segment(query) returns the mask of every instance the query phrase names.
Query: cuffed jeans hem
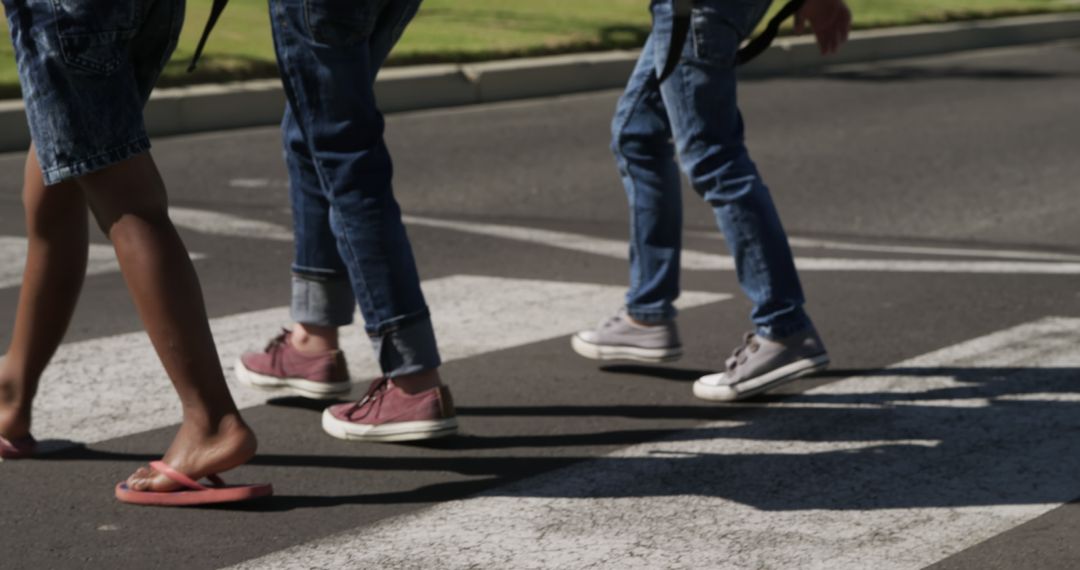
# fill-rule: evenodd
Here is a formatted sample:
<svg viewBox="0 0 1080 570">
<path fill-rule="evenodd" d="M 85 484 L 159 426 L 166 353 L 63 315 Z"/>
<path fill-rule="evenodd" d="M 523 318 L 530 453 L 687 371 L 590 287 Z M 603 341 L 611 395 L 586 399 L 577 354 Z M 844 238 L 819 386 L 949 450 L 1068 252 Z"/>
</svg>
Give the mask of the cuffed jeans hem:
<svg viewBox="0 0 1080 570">
<path fill-rule="evenodd" d="M 631 306 L 627 306 L 627 314 L 636 321 L 649 324 L 660 323 L 673 320 L 677 315 L 677 311 L 673 308 L 669 311 L 653 309 L 639 309 Z"/>
<path fill-rule="evenodd" d="M 813 324 L 807 315 L 800 311 L 799 315 L 786 317 L 782 320 L 768 324 L 756 326 L 756 334 L 765 338 L 772 340 L 780 340 L 805 331 L 812 328 Z"/>
<path fill-rule="evenodd" d="M 292 284 L 291 318 L 297 323 L 316 326 L 333 327 L 347 326 L 353 323 L 356 304 L 349 280 L 345 278 L 311 278 L 293 273 Z"/>
<path fill-rule="evenodd" d="M 417 373 L 438 368 L 441 364 L 433 328 L 429 317 L 411 322 L 404 326 L 390 330 L 380 335 L 371 336 L 372 345 L 384 376 L 391 378 Z"/>
</svg>

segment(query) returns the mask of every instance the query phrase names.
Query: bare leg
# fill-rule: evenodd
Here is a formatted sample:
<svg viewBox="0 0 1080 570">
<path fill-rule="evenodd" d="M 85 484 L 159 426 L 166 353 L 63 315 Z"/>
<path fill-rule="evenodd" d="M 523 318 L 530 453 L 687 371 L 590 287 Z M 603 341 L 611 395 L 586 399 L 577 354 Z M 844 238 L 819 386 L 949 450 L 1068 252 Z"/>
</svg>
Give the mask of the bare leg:
<svg viewBox="0 0 1080 570">
<path fill-rule="evenodd" d="M 255 455 L 256 437 L 243 421 L 228 390 L 209 326 L 198 279 L 186 249 L 168 216 L 164 184 L 150 155 L 143 154 L 101 171 L 77 179 L 100 226 L 113 243 L 125 281 L 155 349 L 181 400 L 183 411 L 183 424 L 163 460 L 172 467 L 195 478 L 237 467 Z M 141 469 L 128 480 L 129 486 L 137 490 L 173 490 L 177 485 L 148 469 Z"/>
<path fill-rule="evenodd" d="M 34 150 L 31 146 L 25 165 L 23 194 L 28 242 L 27 258 L 11 344 L 0 366 L 0 436 L 15 439 L 28 435 L 30 431 L 32 402 L 42 373 L 64 336 L 77 303 L 86 269 L 88 246 L 87 212 L 82 192 L 74 183 L 63 183 L 45 188 Z"/>
</svg>

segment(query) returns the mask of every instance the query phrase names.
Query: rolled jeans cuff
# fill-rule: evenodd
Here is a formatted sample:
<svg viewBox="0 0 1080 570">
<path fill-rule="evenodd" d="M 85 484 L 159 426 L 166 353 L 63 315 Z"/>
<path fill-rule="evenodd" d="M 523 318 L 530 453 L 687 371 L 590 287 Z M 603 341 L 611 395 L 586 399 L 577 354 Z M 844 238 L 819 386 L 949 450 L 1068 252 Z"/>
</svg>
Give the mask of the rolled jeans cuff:
<svg viewBox="0 0 1080 570">
<path fill-rule="evenodd" d="M 299 275 L 294 273 L 292 279 L 292 291 L 291 316 L 294 321 L 301 324 L 328 327 L 339 327 L 349 325 L 353 323 L 356 304 L 349 280 L 345 278 L 316 278 Z"/>
<path fill-rule="evenodd" d="M 776 320 L 768 324 L 760 324 L 756 326 L 756 334 L 763 337 L 774 341 L 783 339 L 805 331 L 813 327 L 813 323 L 803 310 L 800 309 L 793 314 L 784 316 L 785 318 Z"/>
<path fill-rule="evenodd" d="M 638 322 L 650 324 L 658 324 L 670 321 L 676 318 L 677 312 L 675 308 L 670 305 L 664 309 L 646 308 L 642 308 L 634 306 L 627 306 L 627 312 L 631 318 Z"/>
<path fill-rule="evenodd" d="M 441 362 L 431 321 L 426 316 L 400 327 L 370 337 L 374 351 L 384 376 L 391 378 L 437 369 Z"/>
</svg>

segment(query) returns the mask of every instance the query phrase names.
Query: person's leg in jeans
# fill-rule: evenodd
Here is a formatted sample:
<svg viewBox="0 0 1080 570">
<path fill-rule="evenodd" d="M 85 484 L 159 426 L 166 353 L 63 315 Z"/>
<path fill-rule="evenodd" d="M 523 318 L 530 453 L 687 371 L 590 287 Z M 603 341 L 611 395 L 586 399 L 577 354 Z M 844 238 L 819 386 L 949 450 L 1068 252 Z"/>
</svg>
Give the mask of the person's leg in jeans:
<svg viewBox="0 0 1080 570">
<path fill-rule="evenodd" d="M 579 332 L 572 337 L 572 347 L 579 355 L 600 360 L 634 360 L 653 363 L 675 360 L 683 354 L 675 322 L 676 311 L 673 304 L 678 296 L 683 215 L 679 173 L 668 117 L 660 92 L 655 67 L 655 38 L 650 34 L 618 104 L 612 124 L 612 149 L 629 204 L 630 218 L 630 285 L 625 298 L 625 306 L 615 315 L 602 321 L 596 328 Z"/>
<path fill-rule="evenodd" d="M 673 319 L 676 314 L 673 304 L 680 292 L 679 278 L 683 212 L 680 177 L 668 118 L 655 71 L 655 41 L 650 34 L 626 89 L 618 104 L 612 127 L 612 148 L 629 204 L 630 218 L 630 285 L 625 301 L 628 315 L 638 323 L 653 324 Z"/>
<path fill-rule="evenodd" d="M 199 284 L 188 254 L 168 217 L 164 185 L 149 154 L 141 112 L 156 77 L 175 45 L 183 17 L 183 2 L 160 0 L 149 3 L 116 4 L 113 11 L 84 19 L 81 7 L 48 8 L 61 35 L 66 31 L 89 37 L 97 24 L 109 29 L 99 37 L 115 39 L 118 26 L 133 26 L 134 38 L 114 45 L 117 58 L 63 60 L 53 31 L 36 28 L 41 7 L 6 3 L 35 146 L 28 159 L 24 195 L 30 245 L 12 342 L 0 372 L 1 409 L 0 437 L 29 436 L 31 402 L 43 369 L 61 341 L 75 306 L 86 264 L 87 238 L 87 205 L 115 247 L 121 271 L 152 342 L 180 398 L 184 414 L 181 427 L 163 460 L 172 468 L 196 479 L 240 465 L 255 454 L 256 438 L 243 421 L 229 393 L 210 332 Z M 171 491 L 181 486 L 152 469 L 141 469 L 126 481 L 130 491 Z M 68 74 L 61 73 L 77 63 L 81 68 Z M 49 65 L 40 65 L 39 57 L 49 58 Z"/>
<path fill-rule="evenodd" d="M 352 324 L 356 302 L 349 283 L 347 269 L 337 251 L 336 242 L 329 224 L 330 203 L 323 194 L 320 182 L 301 130 L 288 104 L 282 122 L 283 142 L 289 175 L 293 210 L 295 234 L 304 238 L 296 240 L 296 261 L 293 268 L 294 278 L 292 310 L 294 322 L 289 339 L 293 347 L 304 353 L 316 355 L 339 350 L 338 327 Z M 419 6 L 419 0 L 394 3 L 380 14 L 370 40 L 372 65 L 370 79 L 373 85 L 379 70 Z"/>
<path fill-rule="evenodd" d="M 682 166 L 695 191 L 712 207 L 733 255 L 740 285 L 754 304 L 751 318 L 756 330 L 725 364 L 725 372 L 704 383 L 714 386 L 694 387 L 697 396 L 723 400 L 747 397 L 827 365 L 824 349 L 803 309 L 803 296 L 788 243 L 769 193 L 748 154 L 743 139 L 743 122 L 736 103 L 735 55 L 739 44 L 768 6 L 767 0 L 755 5 L 712 0 L 695 3 L 692 36 L 687 42 L 675 73 L 662 84 L 656 78 L 667 56 L 672 24 L 672 8 L 670 2 L 653 2 L 654 28 L 617 113 L 613 143 L 631 206 L 631 287 L 627 297 L 627 320 L 603 323 L 597 330 L 580 332 L 575 338 L 575 350 L 584 338 L 625 358 L 627 344 L 636 347 L 651 339 L 650 349 L 656 349 L 665 336 L 656 331 L 672 330 L 673 303 L 678 294 L 679 217 L 666 209 L 678 207 L 678 179 L 673 173 L 673 154 L 669 138 L 674 140 Z M 677 336 L 671 333 L 669 344 L 677 344 Z"/>
<path fill-rule="evenodd" d="M 739 283 L 754 305 L 751 315 L 757 334 L 770 338 L 782 338 L 806 329 L 811 325 L 802 308 L 804 299 L 787 238 L 772 200 L 744 144 L 744 128 L 736 97 L 735 54 L 740 42 L 769 2 L 760 0 L 756 6 L 715 0 L 706 0 L 696 5 L 692 39 L 685 44 L 683 57 L 671 77 L 659 86 L 683 168 L 693 188 L 713 209 L 719 226 L 735 259 Z M 668 4 L 656 4 L 657 20 L 654 33 L 665 51 L 671 21 Z M 659 61 L 666 53 L 653 52 Z"/>
<path fill-rule="evenodd" d="M 322 0 L 273 0 L 271 6 L 276 47 L 289 101 L 283 129 L 292 190 L 297 245 L 293 284 L 293 318 L 299 326 L 262 354 L 247 354 L 237 366 L 238 376 L 254 386 L 306 390 L 303 365 L 270 367 L 269 362 L 306 362 L 303 352 L 326 361 L 337 347 L 336 328 L 351 321 L 353 302 L 358 302 L 385 380 L 374 384 L 363 402 L 388 401 L 385 394 L 398 392 L 421 399 L 400 402 L 401 406 L 422 409 L 420 414 L 404 414 L 408 421 L 379 420 L 373 408 L 356 405 L 332 408 L 324 417 L 324 427 L 333 435 L 355 439 L 418 439 L 448 435 L 457 429 L 449 394 L 438 376 L 439 357 L 412 252 L 391 186 L 392 166 L 382 135 L 384 122 L 374 102 L 374 78 L 394 41 L 415 12 L 417 2 L 363 2 L 341 6 Z M 385 423 L 417 425 L 411 433 L 402 433 Z M 330 424 L 350 430 L 335 430 Z"/>
</svg>

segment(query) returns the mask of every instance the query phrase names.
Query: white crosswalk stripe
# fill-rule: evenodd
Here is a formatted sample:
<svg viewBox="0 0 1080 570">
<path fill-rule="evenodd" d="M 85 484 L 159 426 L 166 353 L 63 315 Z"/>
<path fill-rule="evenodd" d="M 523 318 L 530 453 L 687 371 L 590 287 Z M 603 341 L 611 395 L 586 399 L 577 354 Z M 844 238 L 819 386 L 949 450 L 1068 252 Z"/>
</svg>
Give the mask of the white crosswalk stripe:
<svg viewBox="0 0 1080 570">
<path fill-rule="evenodd" d="M 797 256 L 796 265 L 800 271 L 831 271 L 986 274 L 1080 274 L 1080 256 L 1047 252 L 961 248 L 898 246 L 875 244 L 861 244 L 801 238 L 791 238 L 792 246 L 830 250 L 951 257 L 957 259 L 870 259 Z M 627 242 L 573 233 L 510 225 L 456 221 L 415 216 L 403 216 L 409 225 L 437 228 L 543 245 L 556 248 L 623 260 L 628 258 Z M 177 226 L 212 235 L 290 242 L 294 237 L 289 229 L 275 224 L 222 213 L 195 209 L 172 207 L 169 213 Z M 684 249 L 681 253 L 681 266 L 687 270 L 714 271 L 730 271 L 736 269 L 730 255 Z M 717 232 L 694 232 L 695 235 L 718 236 Z"/>
<path fill-rule="evenodd" d="M 795 261 L 799 271 L 853 271 L 876 272 L 1010 274 L 1080 274 L 1080 261 L 1029 261 L 1006 260 L 984 261 L 978 260 L 866 259 L 812 257 L 797 257 Z M 628 259 L 627 245 L 624 240 L 605 239 L 587 235 L 518 226 L 484 223 L 463 222 L 414 216 L 404 216 L 408 224 L 444 229 L 519 241 L 618 259 Z M 734 262 L 731 256 L 684 249 L 681 253 L 681 267 L 691 270 L 735 270 Z M 968 255 L 975 257 L 980 256 L 976 252 Z"/>
<path fill-rule="evenodd" d="M 875 243 L 863 243 L 795 237 L 790 237 L 789 242 L 792 247 L 845 251 L 954 257 L 961 258 L 982 258 L 1020 260 L 1063 261 L 1080 261 L 1080 255 L 1062 253 L 1007 249 L 994 249 L 963 247 L 948 247 L 895 245 Z M 723 236 L 715 231 L 692 231 L 690 235 L 703 238 L 723 240 Z"/>
<path fill-rule="evenodd" d="M 19 286 L 22 280 L 27 251 L 27 241 L 24 237 L 0 236 L 0 289 Z M 119 272 L 119 267 L 112 246 L 98 244 L 90 244 L 89 249 L 86 275 L 91 276 L 115 272 Z M 204 254 L 192 253 L 190 257 L 194 260 L 205 258 Z"/>
<path fill-rule="evenodd" d="M 900 363 L 879 374 L 850 378 L 814 389 L 788 402 L 833 405 L 806 410 L 770 404 L 742 423 L 717 422 L 501 488 L 259 558 L 234 568 L 430 568 L 732 568 L 911 569 L 925 566 L 1033 518 L 1073 498 L 1080 487 L 1080 462 L 1069 434 L 1080 428 L 1080 417 L 1075 406 L 1080 355 L 1080 318 L 1049 318 L 1002 331 Z M 987 404 L 971 408 L 927 406 L 923 402 L 971 398 Z"/>
<path fill-rule="evenodd" d="M 206 234 L 254 239 L 289 242 L 293 242 L 293 232 L 289 228 L 268 222 L 218 212 L 173 206 L 169 208 L 169 214 L 171 219 L 176 226 Z"/>
<path fill-rule="evenodd" d="M 42 385 L 35 403 L 34 429 L 38 439 L 63 438 L 93 443 L 178 423 L 180 417 L 177 399 L 144 333 L 138 332 L 67 344 L 60 348 L 42 379 Z M 423 284 L 445 362 L 567 335 L 589 325 L 617 306 L 624 290 L 620 287 L 591 284 L 459 275 L 428 281 Z M 231 375 L 232 362 L 245 350 L 256 349 L 281 326 L 290 323 L 287 307 L 283 307 L 213 319 L 211 323 L 221 358 Z M 368 379 L 379 374 L 367 340 L 357 325 L 342 329 L 342 341 L 353 375 Z M 730 295 L 687 291 L 680 300 L 680 306 L 687 308 L 728 299 Z M 265 403 L 266 395 L 235 385 L 233 392 L 241 408 Z"/>
</svg>

